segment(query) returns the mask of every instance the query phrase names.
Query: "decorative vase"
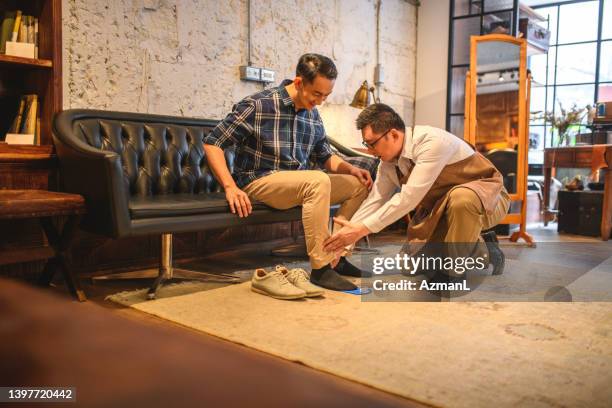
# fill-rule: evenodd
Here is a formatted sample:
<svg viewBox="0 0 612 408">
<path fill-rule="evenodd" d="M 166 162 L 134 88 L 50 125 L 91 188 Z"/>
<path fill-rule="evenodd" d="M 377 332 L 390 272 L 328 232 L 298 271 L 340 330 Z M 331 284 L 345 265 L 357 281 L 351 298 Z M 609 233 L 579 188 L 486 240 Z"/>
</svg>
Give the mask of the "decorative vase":
<svg viewBox="0 0 612 408">
<path fill-rule="evenodd" d="M 559 133 L 559 146 L 563 147 L 564 146 L 569 146 L 570 144 L 570 138 L 568 133 L 566 132 L 564 133 Z"/>
</svg>

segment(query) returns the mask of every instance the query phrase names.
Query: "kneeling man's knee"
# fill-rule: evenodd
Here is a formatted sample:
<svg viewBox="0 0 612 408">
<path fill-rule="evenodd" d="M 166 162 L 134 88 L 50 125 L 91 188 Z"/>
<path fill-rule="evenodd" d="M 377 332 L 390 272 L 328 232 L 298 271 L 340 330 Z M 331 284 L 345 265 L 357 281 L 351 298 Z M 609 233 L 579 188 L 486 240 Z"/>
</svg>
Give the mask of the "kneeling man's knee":
<svg viewBox="0 0 612 408">
<path fill-rule="evenodd" d="M 475 192 L 468 188 L 456 188 L 450 192 L 447 210 L 452 212 L 471 213 L 480 213 L 482 205 L 478 197 Z"/>
</svg>

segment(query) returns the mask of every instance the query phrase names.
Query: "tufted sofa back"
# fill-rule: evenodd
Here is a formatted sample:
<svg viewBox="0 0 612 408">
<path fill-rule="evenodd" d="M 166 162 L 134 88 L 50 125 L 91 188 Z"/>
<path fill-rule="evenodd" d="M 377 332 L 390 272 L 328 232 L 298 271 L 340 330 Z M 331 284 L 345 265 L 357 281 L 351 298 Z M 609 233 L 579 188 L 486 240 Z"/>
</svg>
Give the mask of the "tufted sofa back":
<svg viewBox="0 0 612 408">
<path fill-rule="evenodd" d="M 225 197 L 210 171 L 203 148 L 203 139 L 219 121 L 147 114 L 81 109 L 72 109 L 59 112 L 53 120 L 53 138 L 59 164 L 60 187 L 62 191 L 83 195 L 88 209 L 81 221 L 80 229 L 113 238 L 166 233 L 172 233 L 300 220 L 301 208 L 279 211 L 262 205 L 246 219 L 238 217 L 229 211 Z M 234 167 L 234 151 L 229 149 L 224 152 L 231 171 Z M 144 210 L 155 213 L 144 218 L 133 216 L 135 211 Z"/>
<path fill-rule="evenodd" d="M 201 193 L 218 192 L 222 190 L 208 166 L 203 147 L 203 138 L 216 126 L 216 121 L 191 119 L 184 119 L 184 124 L 178 123 L 181 119 L 173 118 L 172 123 L 152 117 L 147 121 L 147 115 L 140 115 L 140 120 L 129 120 L 94 118 L 77 118 L 72 123 L 72 132 L 68 135 L 93 148 L 116 153 L 119 157 L 123 170 L 125 189 L 129 196 L 146 196 L 179 193 Z M 226 149 L 225 154 L 230 171 L 233 171 L 234 159 L 234 149 Z"/>
</svg>

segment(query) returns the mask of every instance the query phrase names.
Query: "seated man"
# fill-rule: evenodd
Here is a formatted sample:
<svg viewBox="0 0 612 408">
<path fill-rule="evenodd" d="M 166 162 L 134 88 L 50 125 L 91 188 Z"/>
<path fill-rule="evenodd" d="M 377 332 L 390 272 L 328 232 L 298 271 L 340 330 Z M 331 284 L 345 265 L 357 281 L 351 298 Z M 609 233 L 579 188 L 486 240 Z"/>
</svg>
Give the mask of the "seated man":
<svg viewBox="0 0 612 408">
<path fill-rule="evenodd" d="M 469 249 L 469 254 L 461 254 L 476 257 L 481 256 L 493 262 L 494 274 L 501 273 L 504 259 L 503 254 L 495 244 L 482 245 L 481 231 L 496 226 L 508 212 L 510 199 L 504 187 L 502 176 L 490 162 L 463 140 L 443 130 L 427 126 L 417 126 L 413 129 L 406 129 L 404 122 L 392 108 L 383 104 L 373 104 L 363 110 L 357 118 L 357 128 L 361 130 L 364 144 L 371 153 L 382 160 L 372 190 L 350 221 L 337 220 L 343 227 L 325 242 L 325 249 L 337 253 L 370 233 L 376 233 L 416 209 L 416 213 L 409 225 L 408 238 L 456 244 L 446 246 L 450 256 L 460 256 L 452 251 Z"/>
<path fill-rule="evenodd" d="M 258 200 L 274 208 L 281 209 L 302 206 L 302 217 L 307 249 L 312 268 L 311 282 L 331 290 L 353 290 L 357 287 L 337 273 L 356 276 L 360 271 L 343 258 L 336 260 L 334 254 L 323 251 L 323 243 L 329 236 L 329 225 L 330 204 L 342 204 L 335 217 L 341 220 L 348 220 L 361 204 L 372 184 L 370 172 L 352 165 L 333 154 L 328 143 L 322 121 L 316 107 L 326 100 L 332 91 L 337 74 L 336 66 L 329 58 L 316 54 L 305 54 L 298 61 L 295 79 L 283 81 L 279 87 L 268 89 L 245 98 L 234 106 L 233 110 L 204 140 L 207 160 L 215 176 L 224 189 L 231 211 L 244 218 L 251 213 L 250 199 Z M 227 166 L 222 149 L 232 145 L 236 146 L 234 180 Z M 324 167 L 330 174 L 309 168 L 311 160 Z"/>
</svg>

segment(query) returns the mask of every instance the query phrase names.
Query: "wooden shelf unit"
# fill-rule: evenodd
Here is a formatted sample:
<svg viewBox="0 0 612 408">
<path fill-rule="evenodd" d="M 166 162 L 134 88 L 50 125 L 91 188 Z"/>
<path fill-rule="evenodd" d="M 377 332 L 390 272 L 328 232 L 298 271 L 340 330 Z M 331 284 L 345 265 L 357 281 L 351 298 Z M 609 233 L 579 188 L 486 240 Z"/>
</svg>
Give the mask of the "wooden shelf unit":
<svg viewBox="0 0 612 408">
<path fill-rule="evenodd" d="M 33 67 L 44 68 L 52 68 L 52 61 L 47 59 L 36 59 L 13 56 L 2 54 L 0 54 L 0 65 L 5 65 L 9 64 L 22 65 Z"/>
<path fill-rule="evenodd" d="M 39 19 L 39 59 L 34 59 L 11 56 L 0 54 L 0 140 L 3 140 L 15 116 L 19 99 L 24 94 L 38 94 L 40 122 L 40 146 L 52 146 L 51 126 L 54 114 L 62 110 L 62 51 L 61 28 L 61 0 L 5 0 L 0 3 L 0 18 L 4 19 L 4 12 L 8 10 L 21 10 L 24 15 L 33 15 Z M 0 143 L 0 154 L 12 151 L 15 147 Z"/>
</svg>

